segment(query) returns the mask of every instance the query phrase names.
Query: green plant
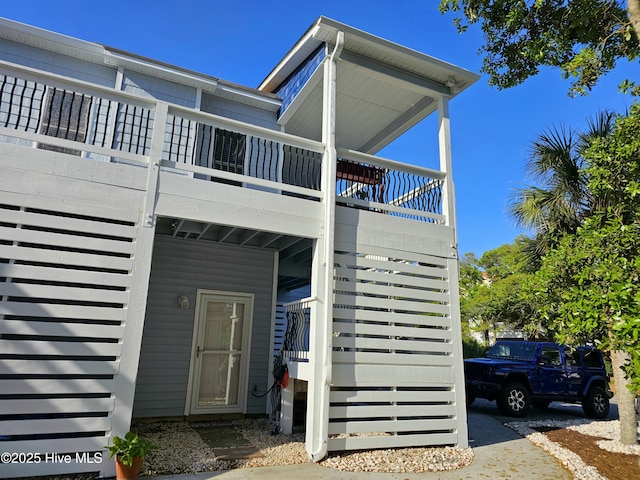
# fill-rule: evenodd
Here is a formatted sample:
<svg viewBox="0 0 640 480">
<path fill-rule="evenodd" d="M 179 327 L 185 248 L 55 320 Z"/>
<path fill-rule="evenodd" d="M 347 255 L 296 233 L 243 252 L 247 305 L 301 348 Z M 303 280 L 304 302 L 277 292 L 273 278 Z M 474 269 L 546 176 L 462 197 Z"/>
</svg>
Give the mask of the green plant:
<svg viewBox="0 0 640 480">
<path fill-rule="evenodd" d="M 118 436 L 114 436 L 112 439 L 112 445 L 104 446 L 110 451 L 110 458 L 116 456 L 119 461 L 126 466 L 131 467 L 133 462 L 134 457 L 145 457 L 149 451 L 158 448 L 155 445 L 139 437 L 136 433 L 130 431 L 125 435 L 124 439 Z"/>
<path fill-rule="evenodd" d="M 483 357 L 488 349 L 488 347 L 481 344 L 474 339 L 469 337 L 463 337 L 462 341 L 463 345 L 463 358 L 472 358 Z"/>
</svg>

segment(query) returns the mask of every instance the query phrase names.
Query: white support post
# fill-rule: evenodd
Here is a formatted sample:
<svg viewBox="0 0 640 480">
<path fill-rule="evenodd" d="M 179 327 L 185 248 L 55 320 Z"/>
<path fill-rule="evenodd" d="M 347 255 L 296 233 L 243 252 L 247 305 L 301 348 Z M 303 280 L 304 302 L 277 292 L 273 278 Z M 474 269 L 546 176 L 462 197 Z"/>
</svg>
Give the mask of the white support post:
<svg viewBox="0 0 640 480">
<path fill-rule="evenodd" d="M 120 368 L 115 378 L 114 406 L 110 436 L 124 436 L 129 430 L 131 421 L 145 316 L 155 230 L 155 218 L 154 209 L 158 183 L 159 165 L 162 153 L 162 145 L 168 105 L 159 103 L 156 110 L 155 121 L 148 171 L 147 189 L 143 216 L 138 225 L 133 259 L 134 263 L 126 317 L 119 362 Z M 115 462 L 102 462 L 100 476 L 115 477 Z"/>
<path fill-rule="evenodd" d="M 146 197 L 144 213 L 143 225 L 147 227 L 155 227 L 156 218 L 155 217 L 155 204 L 157 195 L 160 167 L 160 162 L 162 158 L 162 153 L 164 141 L 164 132 L 168 114 L 168 104 L 164 103 L 157 103 L 154 118 L 154 128 L 151 145 L 149 159 Z"/>
<path fill-rule="evenodd" d="M 312 277 L 316 282 L 315 290 L 311 294 L 319 299 L 312 307 L 312 314 L 315 314 L 315 327 L 311 329 L 310 344 L 311 379 L 308 386 L 306 426 L 306 451 L 314 462 L 322 460 L 327 455 L 329 400 L 332 370 L 332 335 L 333 303 L 334 250 L 337 152 L 335 142 L 337 91 L 337 60 L 341 54 L 344 43 L 344 32 L 337 32 L 335 48 L 324 63 L 323 90 L 323 141 L 325 148 L 323 160 L 322 179 L 323 199 L 325 210 L 324 217 L 323 236 L 316 244 L 313 257 Z"/>
<path fill-rule="evenodd" d="M 293 418 L 295 387 L 294 389 L 295 379 L 290 379 L 287 387 L 281 389 L 281 404 L 280 427 L 282 433 L 286 435 L 291 435 L 293 431 Z"/>
<path fill-rule="evenodd" d="M 443 96 L 438 99 L 438 128 L 439 142 L 440 164 L 440 170 L 445 173 L 443 189 L 443 213 L 446 218 L 446 225 L 451 226 L 454 230 L 454 238 L 457 243 L 455 208 L 455 197 L 454 186 L 452 176 L 452 162 L 451 143 L 450 122 L 448 101 L 447 97 Z"/>
<path fill-rule="evenodd" d="M 440 161 L 440 169 L 446 174 L 443 187 L 443 213 L 446 218 L 446 225 L 452 228 L 451 258 L 447 259 L 447 268 L 449 275 L 450 310 L 453 339 L 454 379 L 455 389 L 458 447 L 463 448 L 468 447 L 468 433 L 464 371 L 459 296 L 459 269 L 457 247 L 457 237 L 454 187 L 452 177 L 452 162 L 450 124 L 448 97 L 442 96 L 438 101 L 438 114 Z"/>
</svg>

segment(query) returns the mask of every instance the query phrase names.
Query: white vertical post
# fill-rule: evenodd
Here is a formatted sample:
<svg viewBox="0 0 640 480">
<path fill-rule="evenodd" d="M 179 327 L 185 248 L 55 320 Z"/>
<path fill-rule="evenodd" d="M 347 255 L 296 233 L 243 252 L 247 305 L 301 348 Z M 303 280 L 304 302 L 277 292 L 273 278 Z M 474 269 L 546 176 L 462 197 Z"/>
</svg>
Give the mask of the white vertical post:
<svg viewBox="0 0 640 480">
<path fill-rule="evenodd" d="M 438 99 L 438 128 L 439 142 L 440 164 L 440 170 L 446 174 L 443 187 L 443 213 L 446 218 L 446 225 L 451 226 L 454 230 L 454 240 L 457 242 L 455 210 L 455 195 L 452 174 L 452 163 L 451 144 L 450 123 L 448 97 L 443 96 Z"/>
<path fill-rule="evenodd" d="M 451 227 L 451 257 L 447 261 L 447 268 L 449 275 L 450 310 L 453 341 L 454 382 L 456 405 L 457 431 L 457 446 L 463 448 L 468 446 L 468 436 L 465 385 L 459 295 L 459 269 L 457 249 L 457 237 L 454 187 L 452 177 L 452 164 L 450 122 L 448 102 L 448 98 L 443 96 L 438 101 L 438 116 L 440 159 L 440 168 L 446 175 L 443 187 L 443 213 L 446 217 L 446 225 Z"/>
<path fill-rule="evenodd" d="M 115 378 L 114 401 L 115 401 L 110 436 L 124 436 L 130 428 L 140 354 L 143 329 L 145 317 L 155 229 L 155 216 L 154 211 L 159 169 L 159 162 L 161 158 L 167 112 L 167 104 L 158 103 L 156 110 L 153 135 L 148 168 L 148 178 L 144 212 L 136 233 L 136 246 L 133 256 L 134 263 L 126 317 L 120 357 L 120 368 Z M 115 476 L 115 462 L 104 461 L 101 465 L 101 476 Z"/>
<path fill-rule="evenodd" d="M 293 413 L 294 409 L 295 385 L 295 379 L 290 379 L 287 387 L 281 389 L 281 404 L 280 427 L 282 434 L 291 435 L 293 431 Z"/>
<path fill-rule="evenodd" d="M 310 345 L 312 349 L 311 361 L 311 379 L 308 387 L 306 449 L 312 460 L 318 462 L 327 455 L 329 399 L 332 369 L 332 342 L 333 294 L 336 176 L 337 154 L 335 142 L 337 94 L 337 59 L 340 55 L 344 44 L 344 32 L 338 32 L 334 49 L 324 63 L 323 92 L 323 109 L 322 138 L 325 145 L 322 174 L 322 187 L 324 194 L 324 220 L 323 237 L 315 245 L 313 260 L 313 279 L 317 281 L 316 291 L 311 294 L 319 299 L 312 307 L 316 323 L 310 334 Z"/>
</svg>

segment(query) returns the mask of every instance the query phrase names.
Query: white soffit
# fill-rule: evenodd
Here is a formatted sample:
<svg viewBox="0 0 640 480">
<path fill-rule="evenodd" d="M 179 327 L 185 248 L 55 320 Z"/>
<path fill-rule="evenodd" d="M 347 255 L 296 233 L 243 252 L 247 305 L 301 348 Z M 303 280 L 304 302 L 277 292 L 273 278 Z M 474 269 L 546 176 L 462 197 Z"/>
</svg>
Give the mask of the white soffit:
<svg viewBox="0 0 640 480">
<path fill-rule="evenodd" d="M 345 33 L 343 56 L 346 61 L 352 61 L 366 68 L 373 67 L 377 64 L 386 66 L 383 72 L 402 72 L 409 79 L 420 79 L 428 85 L 432 81 L 435 90 L 439 84 L 441 88 L 454 84 L 447 96 L 453 97 L 478 80 L 479 75 L 438 59 L 357 29 L 325 17 L 320 17 L 257 88 L 263 91 L 273 92 L 322 42 L 334 44 L 338 30 Z"/>
</svg>

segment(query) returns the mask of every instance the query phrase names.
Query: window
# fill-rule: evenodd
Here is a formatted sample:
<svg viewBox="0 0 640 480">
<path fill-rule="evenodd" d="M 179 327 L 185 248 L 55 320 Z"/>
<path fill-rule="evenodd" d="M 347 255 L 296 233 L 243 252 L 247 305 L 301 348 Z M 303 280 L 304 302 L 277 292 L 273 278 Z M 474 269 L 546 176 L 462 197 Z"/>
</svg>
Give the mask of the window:
<svg viewBox="0 0 640 480">
<path fill-rule="evenodd" d="M 594 350 L 585 350 L 584 353 L 585 366 L 588 368 L 601 368 L 602 366 L 600 356 L 598 352 Z"/>
<path fill-rule="evenodd" d="M 196 135 L 195 165 L 211 168 L 218 170 L 242 175 L 245 174 L 246 138 L 244 134 L 217 128 L 204 124 L 198 124 Z M 212 181 L 233 185 L 242 186 L 241 182 L 234 181 L 212 177 Z"/>
<path fill-rule="evenodd" d="M 582 366 L 582 360 L 580 354 L 578 350 L 573 350 L 566 349 L 565 352 L 565 360 L 567 365 L 569 366 L 573 366 L 578 367 Z"/>
<path fill-rule="evenodd" d="M 246 148 L 246 136 L 239 133 L 216 128 L 215 133 L 215 140 L 214 147 L 213 168 L 218 170 L 240 174 L 244 174 L 244 164 Z"/>
<path fill-rule="evenodd" d="M 85 142 L 87 134 L 89 113 L 93 97 L 62 89 L 50 88 L 47 93 L 42 122 L 40 128 L 40 133 L 48 136 L 81 142 Z M 40 144 L 37 148 L 80 156 L 79 150 L 60 147 L 44 144 Z"/>
<path fill-rule="evenodd" d="M 550 347 L 543 347 L 540 356 L 540 360 L 545 363 L 543 364 L 557 366 L 561 365 L 560 358 L 560 353 L 558 348 Z"/>
</svg>

